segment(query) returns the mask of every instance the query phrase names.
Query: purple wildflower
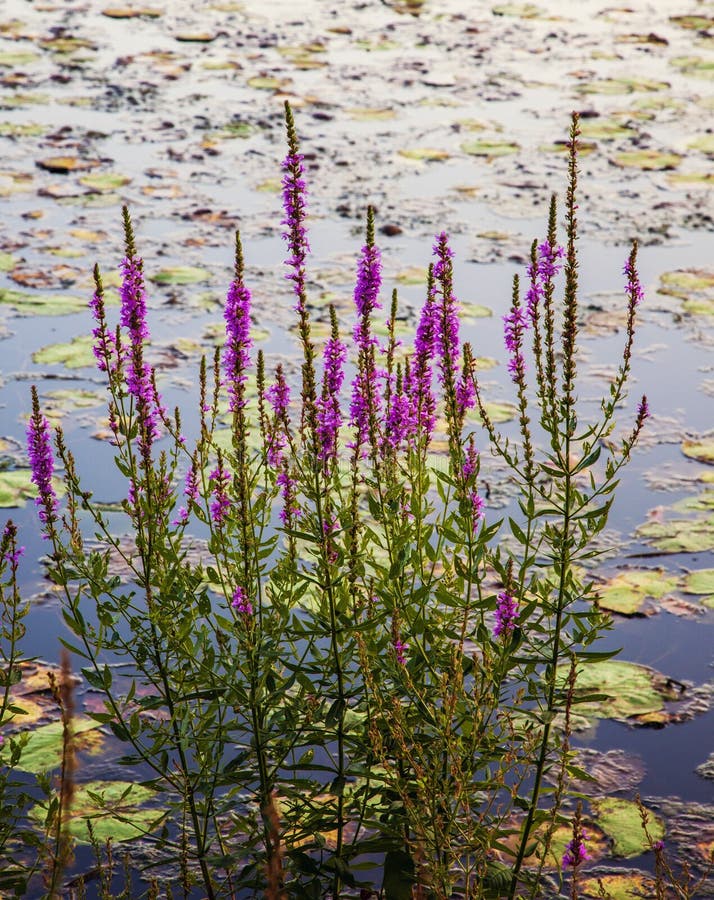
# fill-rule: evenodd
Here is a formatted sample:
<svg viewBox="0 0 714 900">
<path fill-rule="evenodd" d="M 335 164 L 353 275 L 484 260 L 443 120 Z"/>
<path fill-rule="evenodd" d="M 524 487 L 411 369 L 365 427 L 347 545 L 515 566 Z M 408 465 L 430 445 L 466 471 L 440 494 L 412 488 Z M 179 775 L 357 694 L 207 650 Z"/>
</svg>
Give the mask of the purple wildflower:
<svg viewBox="0 0 714 900">
<path fill-rule="evenodd" d="M 253 612 L 253 608 L 251 602 L 247 597 L 244 590 L 241 586 L 237 586 L 232 597 L 231 605 L 238 613 L 248 617 L 252 616 Z"/>
<path fill-rule="evenodd" d="M 410 429 L 410 404 L 409 399 L 402 391 L 392 395 L 389 409 L 385 419 L 385 440 L 392 448 L 397 448 L 407 436 Z"/>
<path fill-rule="evenodd" d="M 663 840 L 657 840 L 653 843 L 652 848 L 656 853 L 664 850 L 665 845 Z"/>
<path fill-rule="evenodd" d="M 398 663 L 403 666 L 406 665 L 406 652 L 409 648 L 409 644 L 402 641 L 401 638 L 397 638 L 391 643 Z"/>
<path fill-rule="evenodd" d="M 110 367 L 114 368 L 111 362 L 115 355 L 116 348 L 114 336 L 108 331 L 106 322 L 103 292 L 98 288 L 93 295 L 89 304 L 92 315 L 97 324 L 92 333 L 95 340 L 93 347 L 93 351 L 99 371 L 106 372 Z"/>
<path fill-rule="evenodd" d="M 508 370 L 515 382 L 522 378 L 525 370 L 525 362 L 522 351 L 523 333 L 528 326 L 522 307 L 515 302 L 509 313 L 503 317 L 504 327 L 504 342 L 510 356 L 508 364 Z"/>
<path fill-rule="evenodd" d="M 565 256 L 565 249 L 557 244 L 551 245 L 548 241 L 544 241 L 538 247 L 538 271 L 542 280 L 546 281 L 551 280 L 560 272 L 563 265 L 557 261 Z"/>
<path fill-rule="evenodd" d="M 472 527 L 475 532 L 484 515 L 484 502 L 482 498 L 478 493 L 475 483 L 479 468 L 478 453 L 472 439 L 469 444 L 462 467 L 462 474 L 467 490 L 467 497 L 471 506 Z"/>
<path fill-rule="evenodd" d="M 431 362 L 434 357 L 436 348 L 436 337 L 438 333 L 438 311 L 432 287 L 421 311 L 414 344 L 414 358 L 405 368 L 404 390 L 409 400 L 409 411 L 408 434 L 410 441 L 423 436 L 428 443 L 436 421 L 436 402 L 432 390 L 432 375 Z"/>
<path fill-rule="evenodd" d="M 33 386 L 32 391 L 33 412 L 26 430 L 29 461 L 32 473 L 31 479 L 38 489 L 38 495 L 34 502 L 38 508 L 40 521 L 45 524 L 50 524 L 55 520 L 58 503 L 56 494 L 52 484 L 52 480 L 54 469 L 54 461 L 50 438 L 50 428 L 48 420 L 41 414 L 36 390 Z"/>
<path fill-rule="evenodd" d="M 301 511 L 295 500 L 295 491 L 296 483 L 290 474 L 288 470 L 287 464 L 284 464 L 277 476 L 276 483 L 280 488 L 281 496 L 283 500 L 283 508 L 280 513 L 280 518 L 284 525 L 290 527 L 294 519 L 300 517 Z"/>
<path fill-rule="evenodd" d="M 210 473 L 209 481 L 212 485 L 212 491 L 214 499 L 210 507 L 211 517 L 216 524 L 220 526 L 225 522 L 231 505 L 227 493 L 227 489 L 231 481 L 231 474 L 224 468 L 222 460 L 219 458 L 218 466 Z"/>
<path fill-rule="evenodd" d="M 510 635 L 513 631 L 517 622 L 518 614 L 518 607 L 517 602 L 510 592 L 503 591 L 497 595 L 496 616 L 496 621 L 493 632 L 495 637 L 499 637 L 503 634 Z"/>
<path fill-rule="evenodd" d="M 448 388 L 454 386 L 459 357 L 459 326 L 457 302 L 452 290 L 453 276 L 453 253 L 448 244 L 448 235 L 444 231 L 438 235 L 433 251 L 437 259 L 433 271 L 434 280 L 440 285 L 439 296 L 435 318 L 437 332 L 434 337 L 434 344 L 440 359 L 439 366 L 441 383 Z"/>
<path fill-rule="evenodd" d="M 282 237 L 288 244 L 290 255 L 284 260 L 290 271 L 285 277 L 293 282 L 295 293 L 298 299 L 298 309 L 303 309 L 305 297 L 305 258 L 310 249 L 305 226 L 306 210 L 306 186 L 304 178 L 303 157 L 299 152 L 291 113 L 288 117 L 288 134 L 289 152 L 281 164 L 284 174 L 282 181 L 282 195 L 285 217 L 280 223 L 287 227 Z"/>
<path fill-rule="evenodd" d="M 246 370 L 251 362 L 249 352 L 252 342 L 250 336 L 250 304 L 251 298 L 250 291 L 237 277 L 231 284 L 228 292 L 224 315 L 227 339 L 225 349 L 224 362 L 230 400 L 230 410 L 234 412 L 243 407 L 246 402 L 242 398 L 244 384 L 247 379 Z"/>
<path fill-rule="evenodd" d="M 140 344 L 150 336 L 146 319 L 146 302 L 143 275 L 143 262 L 141 258 L 136 256 L 126 256 L 120 265 L 120 269 L 122 276 L 122 282 L 120 290 L 121 306 L 120 320 L 122 326 L 126 328 L 130 336 L 132 344 Z"/>
<path fill-rule="evenodd" d="M 354 294 L 354 301 L 358 316 L 358 320 L 355 326 L 354 335 L 357 346 L 366 349 L 372 341 L 370 333 L 370 318 L 373 311 L 381 306 L 377 300 L 381 284 L 381 254 L 379 248 L 369 241 L 362 248 L 357 269 L 357 279 Z"/>
<path fill-rule="evenodd" d="M 579 837 L 575 837 L 568 842 L 562 858 L 562 868 L 576 868 L 583 862 L 592 859 L 586 848 L 585 842 L 588 838 L 587 834 L 583 831 Z"/>
<path fill-rule="evenodd" d="M 459 380 L 456 387 L 456 402 L 459 415 L 463 416 L 467 411 L 473 408 L 476 402 L 476 390 L 474 382 L 470 372 L 465 372 L 463 376 Z"/>
<path fill-rule="evenodd" d="M 282 463 L 283 453 L 287 440 L 285 432 L 285 426 L 287 422 L 287 413 L 290 401 L 290 391 L 289 386 L 285 380 L 280 364 L 276 371 L 276 382 L 266 390 L 265 395 L 274 412 L 274 426 L 268 429 L 267 442 L 267 461 L 272 468 L 278 469 Z"/>
<path fill-rule="evenodd" d="M 377 400 L 376 392 L 364 366 L 361 366 L 352 383 L 352 395 L 350 405 L 350 425 L 356 429 L 356 437 L 354 442 L 348 446 L 355 447 L 364 447 L 368 439 L 370 420 L 370 403 L 374 404 Z"/>
<path fill-rule="evenodd" d="M 16 542 L 17 536 L 17 527 L 12 521 L 8 521 L 4 528 L 0 545 L 3 549 L 3 558 L 11 567 L 13 574 L 16 573 L 20 558 L 25 552 L 25 546 L 18 546 Z"/>
<path fill-rule="evenodd" d="M 651 415 L 646 395 L 643 395 L 640 401 L 638 408 L 636 420 L 637 422 L 637 426 L 640 427 L 644 422 Z"/>
<path fill-rule="evenodd" d="M 633 306 L 637 306 L 644 298 L 644 293 L 639 278 L 635 263 L 635 254 L 631 253 L 624 267 L 623 272 L 627 277 L 626 292 Z"/>
<path fill-rule="evenodd" d="M 338 432 L 342 422 L 342 416 L 340 408 L 340 393 L 344 377 L 343 367 L 347 354 L 347 347 L 334 335 L 326 342 L 323 354 L 324 371 L 322 396 L 316 403 L 316 426 L 318 446 L 318 458 L 323 461 L 331 460 L 336 456 Z"/>
</svg>

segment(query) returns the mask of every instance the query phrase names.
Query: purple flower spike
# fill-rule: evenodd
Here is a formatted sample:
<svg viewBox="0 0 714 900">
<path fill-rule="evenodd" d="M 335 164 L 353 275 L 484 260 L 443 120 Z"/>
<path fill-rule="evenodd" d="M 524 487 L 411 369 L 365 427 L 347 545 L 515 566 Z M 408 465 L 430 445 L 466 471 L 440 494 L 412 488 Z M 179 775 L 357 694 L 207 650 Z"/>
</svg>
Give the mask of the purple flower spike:
<svg viewBox="0 0 714 900">
<path fill-rule="evenodd" d="M 286 227 L 283 238 L 287 242 L 290 254 L 285 261 L 290 270 L 285 277 L 293 282 L 293 289 L 298 300 L 297 311 L 304 309 L 306 276 L 305 269 L 306 254 L 310 251 L 305 225 L 306 215 L 306 186 L 304 178 L 303 155 L 299 153 L 297 137 L 291 112 L 286 103 L 286 120 L 289 152 L 281 164 L 284 174 L 282 181 L 282 195 L 285 218 L 280 223 Z"/>
<path fill-rule="evenodd" d="M 224 468 L 222 460 L 219 459 L 217 467 L 210 473 L 209 480 L 212 485 L 213 495 L 214 499 L 210 507 L 211 517 L 216 524 L 220 526 L 225 522 L 231 505 L 227 494 L 227 490 L 231 480 L 231 474 Z"/>
<path fill-rule="evenodd" d="M 393 641 L 392 645 L 397 661 L 400 665 L 405 666 L 407 661 L 406 656 L 406 652 L 409 648 L 409 644 L 404 642 L 399 638 Z"/>
<path fill-rule="evenodd" d="M 132 344 L 140 344 L 150 336 L 146 319 L 146 302 L 143 275 L 143 262 L 141 258 L 136 256 L 126 256 L 120 265 L 120 269 L 122 276 L 122 282 L 120 290 L 121 306 L 120 318 L 121 324 L 129 333 Z"/>
<path fill-rule="evenodd" d="M 508 591 L 504 591 L 498 594 L 496 610 L 496 621 L 493 632 L 495 638 L 504 634 L 508 636 L 512 633 L 516 625 L 518 616 L 518 607 L 517 602 L 513 596 Z"/>
<path fill-rule="evenodd" d="M 56 518 L 58 502 L 52 482 L 54 470 L 54 459 L 51 446 L 49 421 L 40 413 L 38 397 L 34 387 L 32 388 L 33 412 L 26 430 L 28 453 L 31 470 L 31 479 L 37 488 L 39 494 L 35 500 L 40 520 L 43 524 L 51 524 Z"/>
<path fill-rule="evenodd" d="M 242 387 L 247 379 L 246 371 L 250 363 L 249 351 L 252 344 L 250 333 L 251 322 L 250 315 L 250 307 L 251 297 L 250 292 L 241 280 L 237 279 L 232 282 L 228 292 L 224 316 L 226 327 L 226 344 L 224 356 L 224 362 L 230 400 L 230 409 L 233 413 L 245 405 L 245 401 L 242 397 Z"/>
<path fill-rule="evenodd" d="M 438 235 L 433 251 L 437 259 L 433 271 L 434 280 L 439 286 L 439 295 L 435 318 L 437 329 L 435 337 L 435 346 L 440 359 L 439 366 L 441 383 L 445 386 L 454 386 L 459 360 L 459 331 L 458 306 L 452 290 L 453 278 L 453 252 L 449 246 L 447 233 L 443 232 Z"/>
<path fill-rule="evenodd" d="M 354 300 L 358 316 L 358 320 L 355 326 L 354 335 L 358 347 L 367 348 L 372 341 L 369 329 L 369 320 L 373 311 L 381 307 L 377 299 L 381 285 L 381 253 L 377 246 L 369 242 L 362 247 L 357 272 L 357 280 L 354 293 Z"/>
<path fill-rule="evenodd" d="M 623 274 L 627 277 L 626 292 L 633 306 L 636 306 L 644 300 L 644 292 L 641 285 L 635 263 L 635 255 L 631 253 L 623 269 Z"/>
<path fill-rule="evenodd" d="M 587 839 L 587 834 L 583 831 L 581 837 L 571 839 L 566 846 L 562 859 L 562 868 L 576 868 L 583 862 L 592 859 L 585 846 L 585 842 Z"/>
<path fill-rule="evenodd" d="M 340 407 L 340 393 L 344 377 L 343 367 L 347 354 L 347 349 L 338 337 L 333 336 L 327 341 L 323 352 L 324 374 L 322 397 L 317 401 L 316 415 L 318 446 L 318 458 L 324 462 L 336 457 L 338 433 L 343 420 Z"/>
<path fill-rule="evenodd" d="M 522 353 L 523 333 L 528 326 L 523 309 L 517 305 L 513 305 L 509 314 L 503 317 L 504 327 L 504 342 L 510 356 L 508 364 L 508 370 L 514 382 L 518 381 L 523 375 L 525 371 L 525 361 Z"/>
<path fill-rule="evenodd" d="M 238 613 L 248 617 L 252 616 L 253 612 L 253 608 L 251 602 L 247 597 L 244 590 L 241 586 L 237 586 L 234 592 L 231 605 Z"/>
<path fill-rule="evenodd" d="M 267 442 L 267 460 L 269 465 L 276 470 L 280 467 L 283 457 L 283 452 L 287 439 L 284 428 L 286 422 L 290 399 L 290 389 L 284 378 L 282 367 L 278 365 L 275 383 L 266 390 L 265 395 L 274 412 L 274 425 L 268 429 Z"/>
</svg>

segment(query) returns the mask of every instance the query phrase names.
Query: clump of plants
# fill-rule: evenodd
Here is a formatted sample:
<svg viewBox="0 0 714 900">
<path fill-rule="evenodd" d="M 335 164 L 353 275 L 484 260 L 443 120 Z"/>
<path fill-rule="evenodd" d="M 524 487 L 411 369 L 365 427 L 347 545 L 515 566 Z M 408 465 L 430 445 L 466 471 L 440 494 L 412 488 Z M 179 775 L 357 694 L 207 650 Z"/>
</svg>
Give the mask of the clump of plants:
<svg viewBox="0 0 714 900">
<path fill-rule="evenodd" d="M 179 872 L 186 895 L 197 884 L 201 896 L 338 897 L 342 896 L 510 898 L 538 895 L 568 790 L 570 711 L 579 701 L 578 670 L 609 655 L 591 648 L 607 621 L 588 601 L 592 593 L 582 564 L 595 555 L 594 540 L 605 525 L 617 482 L 648 414 L 645 397 L 624 437 L 612 437 L 629 374 L 637 305 L 642 298 L 634 246 L 625 267 L 627 322 L 622 363 L 594 421 L 580 421 L 578 406 L 577 115 L 571 126 L 564 245 L 559 244 L 555 198 L 544 239 L 533 244 L 524 286 L 515 277 L 503 330 L 519 419 L 516 437 L 504 438 L 492 422 L 477 371 L 476 350 L 461 341 L 452 252 L 446 232 L 437 234 L 414 342 L 408 347 L 397 338 L 398 296 L 385 299 L 372 209 L 357 265 L 354 324 L 346 332 L 331 308 L 329 338 L 314 339 L 309 293 L 306 184 L 292 114 L 286 105 L 288 153 L 283 163 L 284 236 L 302 360 L 296 381 L 253 350 L 251 297 L 239 235 L 226 303 L 224 346 L 200 366 L 198 440 L 186 440 L 179 410 L 168 411 L 149 361 L 144 266 L 127 209 L 119 323 L 111 323 L 98 267 L 92 301 L 96 363 L 106 378 L 114 461 L 125 482 L 122 509 L 127 539 L 85 487 L 60 428 L 51 431 L 34 389 L 27 443 L 52 581 L 61 588 L 67 647 L 89 685 L 103 694 L 105 711 L 88 714 L 126 746 L 121 760 L 152 793 L 157 816 L 142 836 Z M 506 462 L 517 497 L 517 514 L 502 522 L 489 514 L 480 477 L 481 458 L 490 451 Z M 13 618 L 3 631 L 4 687 L 0 724 L 12 713 L 10 686 L 19 679 L 17 642 L 22 624 Z M 44 819 L 48 834 L 68 835 L 73 792 L 47 785 Z M 9 525 L 3 545 L 3 602 L 6 616 L 18 615 L 16 534 Z M 43 863 L 55 891 L 71 850 L 71 834 Z M 579 817 L 563 865 L 576 871 L 587 854 Z M 28 873 L 6 853 L 0 868 L 5 878 L 27 888 Z M 8 773 L 22 752 L 22 737 L 8 735 L 1 756 Z M 53 480 L 59 471 L 67 490 L 60 503 Z M 14 846 L 12 829 L 0 833 L 0 849 Z M 374 326 L 386 306 L 386 340 Z M 62 781 L 83 778 L 69 766 Z M 99 812 L 110 801 L 94 796 Z"/>
</svg>

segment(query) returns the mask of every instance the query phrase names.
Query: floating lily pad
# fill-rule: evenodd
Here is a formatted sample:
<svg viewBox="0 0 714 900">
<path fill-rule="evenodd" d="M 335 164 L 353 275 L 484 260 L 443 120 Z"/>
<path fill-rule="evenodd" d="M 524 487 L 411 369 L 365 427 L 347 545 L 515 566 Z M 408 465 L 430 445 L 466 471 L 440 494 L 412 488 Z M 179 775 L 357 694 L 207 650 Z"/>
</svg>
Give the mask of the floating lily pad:
<svg viewBox="0 0 714 900">
<path fill-rule="evenodd" d="M 701 269 L 686 269 L 662 273 L 657 293 L 675 296 L 683 300 L 683 309 L 686 313 L 709 315 L 714 314 L 714 271 Z"/>
<path fill-rule="evenodd" d="M 635 134 L 634 130 L 622 124 L 615 119 L 599 118 L 585 119 L 580 123 L 581 133 L 584 138 L 589 138 L 593 140 L 613 140 L 619 138 L 629 137 Z"/>
<path fill-rule="evenodd" d="M 656 81 L 644 79 L 614 78 L 606 78 L 597 80 L 581 82 L 575 87 L 579 92 L 587 94 L 600 94 L 611 95 L 626 94 L 636 92 L 654 92 L 668 89 L 670 86 L 668 82 Z"/>
<path fill-rule="evenodd" d="M 27 743 L 17 766 L 19 770 L 36 774 L 50 771 L 59 767 L 62 759 L 63 725 L 58 721 L 29 730 Z M 77 750 L 95 755 L 101 751 L 104 738 L 96 721 L 86 718 L 78 717 L 73 720 L 73 729 Z"/>
<path fill-rule="evenodd" d="M 714 780 L 714 752 L 705 760 L 705 762 L 696 767 L 695 772 L 703 778 Z"/>
<path fill-rule="evenodd" d="M 507 402 L 485 402 L 484 406 L 493 424 L 500 424 L 514 420 L 518 414 L 518 410 L 516 406 Z M 471 411 L 468 418 L 473 421 L 480 421 L 479 411 L 475 409 Z"/>
<path fill-rule="evenodd" d="M 684 74 L 698 78 L 709 79 L 714 78 L 714 61 L 710 58 L 706 58 L 698 56 L 684 56 L 670 60 L 671 65 L 681 70 Z"/>
<path fill-rule="evenodd" d="M 680 27 L 689 30 L 705 30 L 714 27 L 714 18 L 707 16 L 692 14 L 686 15 L 678 15 L 670 16 L 669 20 Z"/>
<path fill-rule="evenodd" d="M 43 411 L 50 421 L 55 421 L 80 409 L 90 409 L 106 403 L 106 398 L 103 393 L 86 389 L 72 389 L 68 388 L 54 390 L 43 393 L 42 398 Z"/>
<path fill-rule="evenodd" d="M 87 304 L 87 299 L 68 295 L 32 293 L 0 288 L 0 305 L 10 306 L 22 315 L 66 315 L 86 310 Z"/>
<path fill-rule="evenodd" d="M 0 68 L 11 68 L 28 65 L 38 59 L 38 55 L 30 51 L 0 51 Z"/>
<path fill-rule="evenodd" d="M 688 143 L 688 149 L 698 151 L 710 155 L 714 155 L 714 134 L 704 134 L 692 140 Z"/>
<path fill-rule="evenodd" d="M 635 615 L 641 612 L 647 598 L 659 599 L 677 588 L 678 580 L 676 576 L 668 576 L 662 569 L 650 570 L 633 570 L 622 572 L 617 575 L 598 588 L 598 603 L 601 608 L 624 615 Z"/>
<path fill-rule="evenodd" d="M 635 533 L 638 537 L 647 539 L 657 549 L 663 553 L 697 552 L 708 551 L 714 546 L 714 516 L 697 518 L 681 519 L 673 519 L 667 522 L 649 522 L 637 528 Z"/>
<path fill-rule="evenodd" d="M 96 159 L 89 159 L 71 156 L 55 156 L 36 161 L 36 165 L 40 168 L 49 172 L 55 173 L 66 174 L 70 172 L 83 171 L 87 171 L 100 166 L 100 161 Z"/>
<path fill-rule="evenodd" d="M 685 577 L 681 589 L 685 593 L 703 595 L 714 595 L 714 569 L 708 568 L 690 572 Z"/>
<path fill-rule="evenodd" d="M 272 76 L 264 76 L 254 76 L 248 79 L 247 83 L 250 87 L 263 90 L 281 90 L 289 84 L 291 80 Z"/>
<path fill-rule="evenodd" d="M 150 18 L 159 18 L 162 14 L 162 10 L 154 8 L 144 7 L 108 7 L 101 11 L 103 16 L 116 19 L 137 18 L 141 17 Z"/>
<path fill-rule="evenodd" d="M 635 802 L 617 798 L 602 798 L 591 801 L 591 807 L 596 821 L 613 842 L 613 854 L 618 857 L 629 858 L 637 856 L 649 849 L 649 843 L 643 829 L 639 808 Z M 648 829 L 653 841 L 664 839 L 665 830 L 662 821 L 650 811 Z"/>
<path fill-rule="evenodd" d="M 187 43 L 211 43 L 217 36 L 214 32 L 196 31 L 187 31 L 174 34 L 174 39 L 180 42 Z"/>
<path fill-rule="evenodd" d="M 32 357 L 33 361 L 38 364 L 50 365 L 55 364 L 62 364 L 70 369 L 75 369 L 92 366 L 96 363 L 93 352 L 94 338 L 90 335 L 83 335 L 73 339 L 69 342 L 49 345 L 35 352 Z"/>
<path fill-rule="evenodd" d="M 654 879 L 645 872 L 629 872 L 627 873 L 607 874 L 593 878 L 582 878 L 579 883 L 579 896 L 586 898 L 600 898 L 605 896 L 612 900 L 642 900 L 642 898 L 655 896 L 656 887 Z M 599 882 L 601 882 L 605 892 L 604 896 L 601 890 Z"/>
<path fill-rule="evenodd" d="M 17 469 L 0 471 L 0 508 L 12 508 L 24 506 L 26 499 L 34 498 L 38 492 L 31 480 L 31 469 Z"/>
<path fill-rule="evenodd" d="M 14 267 L 16 263 L 16 259 L 12 254 L 4 252 L 0 252 L 0 272 L 5 272 L 9 271 Z"/>
<path fill-rule="evenodd" d="M 499 16 L 505 16 L 521 18 L 543 18 L 546 12 L 541 8 L 531 3 L 503 3 L 497 5 L 492 8 L 492 14 Z"/>
<path fill-rule="evenodd" d="M 203 268 L 190 266 L 176 266 L 162 269 L 149 277 L 151 281 L 161 284 L 182 285 L 193 284 L 210 280 L 212 276 L 210 272 Z"/>
<path fill-rule="evenodd" d="M 520 146 L 514 142 L 493 140 L 494 141 L 482 140 L 462 142 L 461 150 L 470 155 L 490 158 L 503 156 L 516 153 L 520 150 Z"/>
<path fill-rule="evenodd" d="M 462 320 L 470 319 L 485 318 L 493 316 L 493 311 L 488 307 L 474 303 L 462 303 L 460 305 L 460 312 Z"/>
<path fill-rule="evenodd" d="M 450 154 L 446 151 L 433 148 L 423 147 L 417 147 L 419 148 L 402 149 L 398 151 L 400 155 L 407 159 L 421 161 L 442 161 L 450 158 Z"/>
<path fill-rule="evenodd" d="M 396 115 L 395 110 L 388 108 L 353 107 L 346 110 L 347 114 L 352 118 L 358 121 L 381 121 L 394 119 Z"/>
<path fill-rule="evenodd" d="M 653 150 L 635 150 L 622 152 L 615 155 L 612 160 L 614 164 L 620 167 L 627 167 L 636 168 L 646 171 L 658 171 L 675 169 L 681 162 L 683 158 L 677 153 Z"/>
<path fill-rule="evenodd" d="M 127 184 L 132 180 L 128 177 L 118 173 L 108 173 L 96 173 L 84 176 L 79 179 L 80 183 L 96 191 L 103 192 L 112 191 Z"/>
<path fill-rule="evenodd" d="M 399 284 L 406 285 L 426 285 L 428 272 L 425 268 L 417 266 L 412 266 L 402 270 L 395 275 L 395 279 Z"/>
<path fill-rule="evenodd" d="M 675 699 L 675 695 L 666 678 L 654 669 L 630 662 L 618 660 L 606 660 L 584 665 L 578 674 L 576 685 L 576 703 L 573 710 L 576 717 L 616 719 L 634 724 L 644 724 L 663 723 L 668 721 L 663 702 L 667 699 Z M 594 693 L 606 695 L 608 699 L 577 702 L 577 695 Z"/>
<path fill-rule="evenodd" d="M 690 173 L 675 173 L 668 176 L 668 181 L 674 184 L 678 184 L 695 187 L 708 187 L 710 188 L 714 186 L 714 172 L 692 172 Z"/>
<path fill-rule="evenodd" d="M 155 793 L 150 789 L 136 783 L 120 781 L 98 781 L 76 786 L 68 826 L 69 833 L 81 843 L 90 843 L 90 838 L 86 820 L 91 820 L 94 836 L 102 845 L 106 840 L 121 841 L 137 839 L 157 827 L 165 816 L 163 812 L 142 806 L 155 797 Z M 46 813 L 45 806 L 39 805 L 30 810 L 31 819 L 43 823 Z"/>
<path fill-rule="evenodd" d="M 44 133 L 48 127 L 35 123 L 0 122 L 0 135 L 11 137 L 35 137 Z"/>
</svg>

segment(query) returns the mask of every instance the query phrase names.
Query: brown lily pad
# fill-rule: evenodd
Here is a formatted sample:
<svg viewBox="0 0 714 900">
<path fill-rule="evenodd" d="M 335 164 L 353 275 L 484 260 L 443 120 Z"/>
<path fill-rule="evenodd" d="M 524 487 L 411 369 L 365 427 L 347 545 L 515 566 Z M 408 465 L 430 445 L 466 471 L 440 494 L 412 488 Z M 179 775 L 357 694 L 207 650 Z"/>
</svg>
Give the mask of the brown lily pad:
<svg viewBox="0 0 714 900">
<path fill-rule="evenodd" d="M 38 167 L 49 172 L 59 174 L 67 174 L 71 172 L 82 171 L 87 171 L 96 168 L 101 164 L 100 160 L 83 158 L 74 156 L 55 156 L 35 161 Z"/>
</svg>

